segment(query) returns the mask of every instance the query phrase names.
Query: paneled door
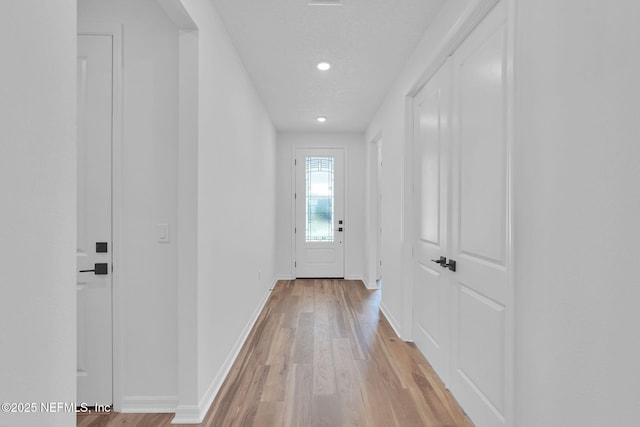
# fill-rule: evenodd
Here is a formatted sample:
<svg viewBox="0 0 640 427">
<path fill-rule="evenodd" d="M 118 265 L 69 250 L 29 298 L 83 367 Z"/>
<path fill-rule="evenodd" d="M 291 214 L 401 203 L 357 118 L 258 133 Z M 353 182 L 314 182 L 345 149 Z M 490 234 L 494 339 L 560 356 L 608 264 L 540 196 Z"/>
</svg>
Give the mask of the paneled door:
<svg viewBox="0 0 640 427">
<path fill-rule="evenodd" d="M 485 18 L 456 51 L 452 57 L 454 70 L 453 127 L 452 200 L 450 257 L 457 261 L 457 271 L 451 275 L 453 291 L 452 363 L 450 388 L 456 398 L 478 427 L 507 425 L 509 401 L 509 349 L 511 345 L 508 335 L 509 291 L 509 276 L 511 267 L 509 238 L 510 186 L 508 122 L 508 95 L 509 91 L 505 2 L 500 2 Z"/>
<path fill-rule="evenodd" d="M 295 275 L 300 278 L 318 277 L 344 278 L 344 241 L 346 226 L 344 219 L 344 150 L 340 148 L 322 149 L 300 148 L 295 150 L 295 265 Z"/>
<path fill-rule="evenodd" d="M 451 73 L 450 63 L 446 62 L 441 68 L 420 91 L 414 99 L 414 184 L 414 222 L 413 293 L 413 334 L 415 343 L 429 361 L 444 382 L 448 383 L 450 348 L 450 291 L 447 270 L 443 257 L 447 257 L 449 236 L 447 219 L 448 211 L 448 182 L 450 139 L 450 124 L 449 120 Z"/>
<path fill-rule="evenodd" d="M 112 150 L 112 115 L 113 37 L 105 35 L 78 35 L 78 138 L 77 257 L 77 402 L 91 405 L 110 405 L 112 401 L 112 246 L 111 156 Z"/>
</svg>

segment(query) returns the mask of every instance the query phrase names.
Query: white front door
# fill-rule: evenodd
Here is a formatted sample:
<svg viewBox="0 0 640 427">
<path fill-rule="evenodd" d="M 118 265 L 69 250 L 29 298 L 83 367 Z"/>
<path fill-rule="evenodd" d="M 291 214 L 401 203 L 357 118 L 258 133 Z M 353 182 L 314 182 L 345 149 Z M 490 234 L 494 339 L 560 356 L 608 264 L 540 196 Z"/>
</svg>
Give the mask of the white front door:
<svg viewBox="0 0 640 427">
<path fill-rule="evenodd" d="M 413 303 L 413 333 L 415 342 L 445 383 L 448 383 L 450 348 L 450 300 L 449 277 L 445 263 L 441 258 L 448 256 L 448 187 L 450 129 L 449 116 L 451 68 L 448 61 L 421 90 L 415 98 L 414 105 L 414 211 L 415 220 L 413 271 L 414 278 Z"/>
<path fill-rule="evenodd" d="M 111 164 L 112 142 L 112 115 L 113 37 L 104 35 L 78 35 L 78 168 L 77 293 L 77 404 L 85 403 L 89 405 L 110 405 L 112 401 L 112 284 Z"/>
<path fill-rule="evenodd" d="M 344 149 L 296 149 L 295 158 L 295 242 L 296 250 L 295 269 L 296 277 L 326 277 L 339 278 L 344 277 L 344 243 L 345 231 L 348 226 L 344 220 Z"/>
<path fill-rule="evenodd" d="M 449 386 L 456 398 L 478 427 L 507 425 L 510 383 L 509 362 L 508 312 L 512 309 L 509 304 L 509 276 L 511 267 L 509 241 L 510 222 L 508 126 L 508 81 L 505 2 L 501 2 L 477 27 L 453 55 L 455 91 L 453 105 L 454 152 L 452 166 L 452 235 L 449 256 L 457 261 L 457 271 L 451 275 L 453 291 L 452 377 Z"/>
</svg>

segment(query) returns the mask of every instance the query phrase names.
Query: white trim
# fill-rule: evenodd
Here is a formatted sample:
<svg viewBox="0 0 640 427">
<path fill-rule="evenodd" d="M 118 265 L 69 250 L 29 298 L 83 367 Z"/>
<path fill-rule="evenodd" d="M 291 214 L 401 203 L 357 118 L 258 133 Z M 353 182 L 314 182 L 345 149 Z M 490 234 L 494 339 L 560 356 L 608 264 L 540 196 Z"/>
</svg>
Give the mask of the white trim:
<svg viewBox="0 0 640 427">
<path fill-rule="evenodd" d="M 291 209 L 291 227 L 295 229 L 297 227 L 296 218 L 296 165 L 297 161 L 296 156 L 297 144 L 291 144 L 291 160 L 294 160 L 294 165 L 290 168 L 291 180 L 291 191 L 290 195 L 294 195 L 294 197 L 290 197 L 291 203 L 290 207 Z M 291 259 L 290 261 L 291 275 L 295 280 L 296 276 L 296 264 L 297 260 L 296 245 L 296 232 L 290 233 L 291 239 Z"/>
<path fill-rule="evenodd" d="M 378 282 L 376 279 L 372 284 L 371 280 L 363 280 L 363 282 L 368 290 L 377 290 L 378 288 Z"/>
<path fill-rule="evenodd" d="M 369 154 L 365 168 L 367 172 L 365 185 L 366 191 L 366 199 L 365 242 L 366 248 L 365 252 L 367 256 L 366 263 L 365 279 L 364 281 L 368 289 L 377 289 L 377 284 L 373 287 L 369 286 L 369 281 L 373 278 L 375 283 L 378 278 L 378 271 L 379 255 L 378 251 L 380 235 L 381 219 L 378 210 L 381 183 L 380 176 L 380 150 L 379 146 L 382 142 L 382 131 L 378 130 L 368 142 L 366 148 Z M 372 158 L 376 159 L 376 166 L 375 170 L 371 169 Z M 375 195 L 372 182 L 376 182 Z M 369 233 L 374 229 L 373 236 Z M 376 219 L 375 224 L 373 220 L 374 215 Z"/>
<path fill-rule="evenodd" d="M 173 413 L 175 410 L 178 403 L 178 399 L 177 396 L 127 396 L 122 399 L 122 406 L 119 412 L 126 413 Z"/>
<path fill-rule="evenodd" d="M 505 314 L 506 352 L 505 369 L 505 407 L 504 411 L 505 425 L 515 425 L 515 306 L 514 249 L 513 226 L 514 219 L 513 204 L 514 185 L 513 180 L 513 148 L 515 140 L 515 127 L 516 115 L 514 107 L 516 94 L 515 89 L 515 48 L 517 17 L 516 7 L 517 2 L 513 0 L 505 0 L 507 10 L 506 15 L 506 93 L 506 122 L 507 128 L 505 133 L 507 150 L 507 204 L 508 210 L 506 220 L 508 224 L 507 228 L 506 263 L 509 273 L 507 280 L 507 293 L 506 298 L 507 308 Z"/>
<path fill-rule="evenodd" d="M 295 276 L 291 275 L 277 275 L 276 278 L 276 282 L 280 280 L 295 280 Z"/>
<path fill-rule="evenodd" d="M 125 278 L 123 268 L 125 258 L 124 231 L 124 213 L 125 209 L 124 190 L 123 106 L 123 64 L 122 25 L 113 23 L 100 23 L 78 22 L 77 29 L 77 35 L 104 35 L 113 37 L 113 76 L 112 125 L 113 129 L 112 142 L 112 263 L 113 267 L 112 280 L 112 380 L 113 406 L 115 411 L 120 411 L 122 407 L 123 390 L 122 385 L 124 358 L 124 330 L 122 308 L 124 307 L 123 300 L 123 289 L 125 289 Z"/>
<path fill-rule="evenodd" d="M 202 415 L 198 405 L 181 405 L 176 408 L 175 415 L 171 422 L 173 424 L 198 424 L 202 422 L 206 413 L 206 412 Z"/>
<path fill-rule="evenodd" d="M 199 402 L 197 406 L 191 405 L 183 405 L 176 408 L 176 414 L 171 423 L 174 424 L 197 424 L 202 422 L 215 398 L 220 390 L 233 365 L 267 302 L 272 290 L 275 286 L 278 280 L 274 280 L 272 284 L 265 293 L 255 310 L 226 359 L 222 366 L 209 385 Z"/>
<path fill-rule="evenodd" d="M 435 49 L 435 54 L 424 71 L 414 84 L 405 97 L 414 98 L 420 90 L 433 76 L 439 69 L 446 60 L 468 36 L 471 32 L 493 8 L 500 0 L 479 0 L 476 5 L 466 9 L 447 34 L 442 40 L 441 45 Z"/>
<path fill-rule="evenodd" d="M 379 306 L 379 308 L 381 312 L 385 317 L 396 334 L 399 338 L 404 340 L 401 333 L 400 332 L 399 324 L 395 317 L 394 317 L 383 302 L 381 302 Z"/>
<path fill-rule="evenodd" d="M 178 125 L 179 129 L 178 152 L 178 275 L 177 301 L 178 359 L 177 367 L 179 404 L 195 406 L 197 402 L 198 376 L 198 314 L 197 310 L 198 280 L 198 131 L 198 99 L 199 75 L 198 64 L 199 32 L 195 30 L 179 30 L 178 35 L 178 77 Z"/>
<path fill-rule="evenodd" d="M 365 287 L 369 290 L 378 290 L 377 285 L 374 281 L 374 286 L 370 286 L 370 282 L 363 276 L 365 275 L 350 275 L 344 277 L 344 280 L 357 281 L 361 281 Z"/>
<path fill-rule="evenodd" d="M 343 202 L 342 200 L 343 208 L 343 215 L 345 227 L 344 226 L 343 240 L 342 244 L 343 244 L 342 262 L 343 268 L 342 272 L 344 277 L 346 278 L 347 264 L 347 258 L 349 243 L 351 240 L 350 236 L 351 234 L 350 230 L 351 230 L 350 224 L 352 224 L 350 215 L 351 215 L 348 202 L 349 198 L 349 144 L 344 144 L 343 151 Z"/>
</svg>

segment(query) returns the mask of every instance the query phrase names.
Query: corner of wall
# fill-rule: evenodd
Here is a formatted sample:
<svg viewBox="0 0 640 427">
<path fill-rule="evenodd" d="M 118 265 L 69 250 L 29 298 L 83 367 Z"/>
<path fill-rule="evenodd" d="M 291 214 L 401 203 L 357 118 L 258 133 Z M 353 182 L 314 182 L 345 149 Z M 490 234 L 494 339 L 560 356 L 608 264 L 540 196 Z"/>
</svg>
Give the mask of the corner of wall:
<svg viewBox="0 0 640 427">
<path fill-rule="evenodd" d="M 227 356 L 223 364 L 216 374 L 213 379 L 204 392 L 197 405 L 182 405 L 177 407 L 176 411 L 176 415 L 172 421 L 173 424 L 196 424 L 201 423 L 221 389 L 223 384 L 233 365 L 244 345 L 267 302 L 273 288 L 278 280 L 273 280 L 272 284 L 263 296 L 233 347 Z"/>
</svg>

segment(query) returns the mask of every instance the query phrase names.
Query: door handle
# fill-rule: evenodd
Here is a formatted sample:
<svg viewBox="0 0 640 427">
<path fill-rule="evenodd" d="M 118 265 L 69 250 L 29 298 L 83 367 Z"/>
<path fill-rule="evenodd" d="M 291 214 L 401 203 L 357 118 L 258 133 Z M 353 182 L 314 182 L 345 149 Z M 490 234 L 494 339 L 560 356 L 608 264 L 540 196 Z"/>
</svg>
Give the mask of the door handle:
<svg viewBox="0 0 640 427">
<path fill-rule="evenodd" d="M 450 259 L 448 263 L 446 264 L 446 268 L 447 266 L 449 270 L 455 272 L 456 270 L 456 261 L 452 259 Z"/>
<path fill-rule="evenodd" d="M 107 275 L 108 273 L 108 264 L 106 263 L 95 263 L 94 265 L 94 269 L 90 270 L 81 270 L 78 272 L 94 272 L 95 275 Z"/>
<path fill-rule="evenodd" d="M 439 264 L 443 267 L 444 267 L 448 266 L 446 264 L 447 262 L 446 257 L 440 256 L 440 259 L 438 260 L 431 259 L 432 262 Z"/>
</svg>

